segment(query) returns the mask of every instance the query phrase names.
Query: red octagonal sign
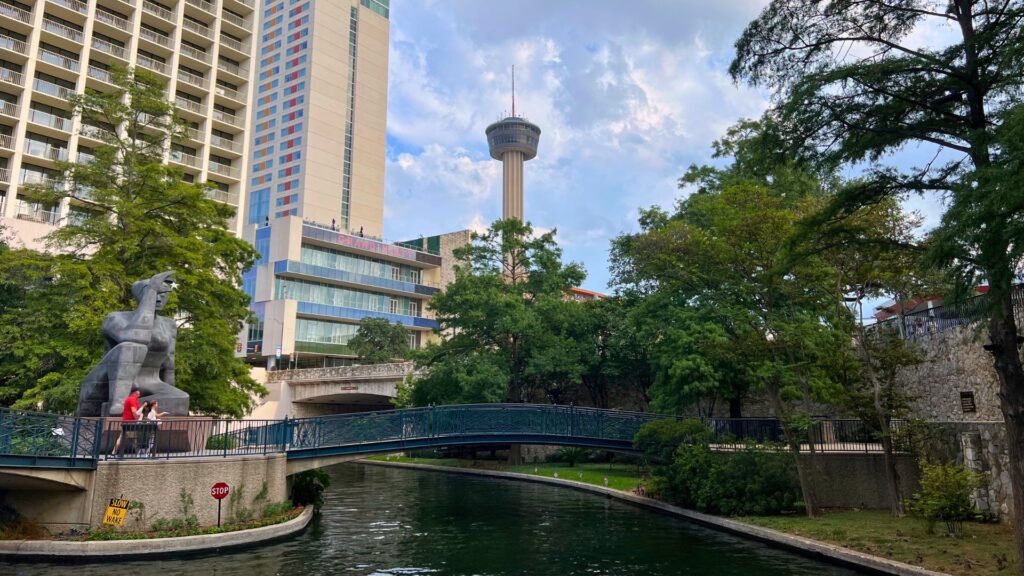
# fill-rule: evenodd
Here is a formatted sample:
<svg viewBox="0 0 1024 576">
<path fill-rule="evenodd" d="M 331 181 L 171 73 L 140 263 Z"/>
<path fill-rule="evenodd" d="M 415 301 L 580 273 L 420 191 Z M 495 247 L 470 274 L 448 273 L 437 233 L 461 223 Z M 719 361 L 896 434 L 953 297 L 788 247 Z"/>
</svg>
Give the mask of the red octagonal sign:
<svg viewBox="0 0 1024 576">
<path fill-rule="evenodd" d="M 211 496 L 215 499 L 221 500 L 228 496 L 230 491 L 229 487 L 226 483 L 222 482 L 218 482 L 213 485 L 211 489 Z"/>
</svg>

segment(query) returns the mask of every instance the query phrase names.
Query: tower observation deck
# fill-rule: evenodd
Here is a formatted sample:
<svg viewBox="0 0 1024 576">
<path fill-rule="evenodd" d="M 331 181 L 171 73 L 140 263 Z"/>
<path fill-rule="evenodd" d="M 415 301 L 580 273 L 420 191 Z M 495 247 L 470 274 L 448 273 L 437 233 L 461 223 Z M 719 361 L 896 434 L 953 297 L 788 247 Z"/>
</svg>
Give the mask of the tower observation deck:
<svg viewBox="0 0 1024 576">
<path fill-rule="evenodd" d="M 520 117 L 514 115 L 487 126 L 485 133 L 488 140 L 490 155 L 503 163 L 503 219 L 515 218 L 524 223 L 523 192 L 523 163 L 536 157 L 541 131 L 538 126 Z"/>
</svg>

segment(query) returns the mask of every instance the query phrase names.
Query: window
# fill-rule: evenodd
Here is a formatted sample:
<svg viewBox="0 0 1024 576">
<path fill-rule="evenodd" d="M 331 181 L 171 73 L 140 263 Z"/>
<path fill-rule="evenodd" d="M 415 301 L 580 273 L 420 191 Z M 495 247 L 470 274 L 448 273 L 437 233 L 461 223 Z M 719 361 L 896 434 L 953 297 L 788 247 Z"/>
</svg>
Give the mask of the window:
<svg viewBox="0 0 1024 576">
<path fill-rule="evenodd" d="M 248 223 L 262 225 L 269 214 L 270 188 L 262 188 L 250 192 L 250 199 Z"/>
</svg>

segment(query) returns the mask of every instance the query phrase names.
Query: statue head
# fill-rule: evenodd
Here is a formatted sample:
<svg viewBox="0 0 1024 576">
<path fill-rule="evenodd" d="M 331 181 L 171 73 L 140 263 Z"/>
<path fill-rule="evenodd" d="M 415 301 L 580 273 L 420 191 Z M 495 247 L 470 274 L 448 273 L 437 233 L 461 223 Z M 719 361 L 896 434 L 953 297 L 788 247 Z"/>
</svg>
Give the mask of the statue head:
<svg viewBox="0 0 1024 576">
<path fill-rule="evenodd" d="M 146 289 L 151 287 L 157 290 L 155 310 L 160 310 L 164 308 L 168 302 L 169 296 L 176 286 L 176 284 L 173 279 L 173 272 L 165 272 L 156 275 L 149 279 L 136 281 L 132 286 L 132 293 L 137 302 L 140 302 Z M 150 286 L 156 282 L 157 286 Z"/>
</svg>

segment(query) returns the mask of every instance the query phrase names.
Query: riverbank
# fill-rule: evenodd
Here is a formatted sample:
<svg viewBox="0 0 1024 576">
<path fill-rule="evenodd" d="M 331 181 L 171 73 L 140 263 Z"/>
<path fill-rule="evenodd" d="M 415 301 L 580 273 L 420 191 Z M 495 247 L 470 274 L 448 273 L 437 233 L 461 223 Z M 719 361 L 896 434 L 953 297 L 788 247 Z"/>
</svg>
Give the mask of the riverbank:
<svg viewBox="0 0 1024 576">
<path fill-rule="evenodd" d="M 48 559 L 75 560 L 104 559 L 129 556 L 133 558 L 144 557 L 155 558 L 232 549 L 267 543 L 291 536 L 305 529 L 314 516 L 313 507 L 309 506 L 302 509 L 297 515 L 285 521 L 260 527 L 208 534 L 174 537 L 153 537 L 143 533 L 136 534 L 126 533 L 124 539 L 81 541 L 59 540 L 0 540 L 0 556 L 19 560 Z"/>
<path fill-rule="evenodd" d="M 875 558 L 886 563 L 899 563 L 908 567 L 961 576 L 1011 576 L 1016 565 L 1012 555 L 1012 534 L 1008 527 L 995 524 L 969 524 L 964 538 L 954 539 L 937 534 L 927 535 L 924 521 L 912 518 L 896 519 L 880 511 L 830 511 L 820 518 L 813 519 L 789 516 L 769 517 L 720 518 L 682 509 L 636 495 L 632 491 L 642 480 L 635 466 L 620 466 L 609 471 L 609 488 L 605 488 L 601 471 L 607 470 L 608 464 L 584 464 L 571 468 L 567 465 L 551 463 L 510 467 L 500 462 L 445 459 L 419 459 L 392 456 L 375 458 L 372 463 L 407 464 L 463 473 L 497 473 L 504 477 L 565 484 L 578 489 L 585 486 L 601 493 L 616 492 L 613 496 L 658 509 L 669 508 L 684 512 L 686 517 L 724 529 L 756 538 L 773 533 L 786 538 L 796 538 L 791 544 L 781 540 L 765 539 L 780 545 L 802 547 L 807 543 L 855 555 L 850 559 Z M 920 574 L 928 572 L 902 572 L 876 568 L 891 574 Z M 618 487 L 612 488 L 613 476 Z M 811 552 L 816 554 L 821 551 L 815 547 Z"/>
</svg>

